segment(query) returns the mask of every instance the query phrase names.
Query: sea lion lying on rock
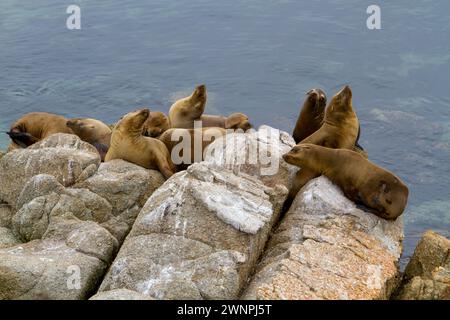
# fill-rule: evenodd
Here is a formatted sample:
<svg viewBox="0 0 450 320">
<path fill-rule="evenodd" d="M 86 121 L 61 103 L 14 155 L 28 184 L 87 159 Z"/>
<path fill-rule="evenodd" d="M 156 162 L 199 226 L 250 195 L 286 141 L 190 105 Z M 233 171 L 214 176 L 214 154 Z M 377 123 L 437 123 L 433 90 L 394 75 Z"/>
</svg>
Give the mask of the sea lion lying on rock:
<svg viewBox="0 0 450 320">
<path fill-rule="evenodd" d="M 56 133 L 62 133 L 73 134 L 73 132 L 70 128 L 66 126 L 67 119 L 62 116 L 54 114 L 42 112 L 35 112 L 26 114 L 20 118 L 12 125 L 8 134 L 13 141 L 8 150 L 19 148 L 25 148 Z"/>
<path fill-rule="evenodd" d="M 333 149 L 311 144 L 305 144 L 301 143 L 296 146 L 289 152 L 283 155 L 283 159 L 289 163 L 314 172 L 320 175 L 324 175 L 341 188 L 346 196 L 356 203 L 362 204 L 366 206 L 375 214 L 385 219 L 395 219 L 402 214 L 406 206 L 409 192 L 407 186 L 397 177 L 392 173 L 387 170 L 380 167 L 371 162 L 358 153 L 350 150 L 340 149 Z"/>
<path fill-rule="evenodd" d="M 144 135 L 147 136 L 155 138 L 159 137 L 161 134 L 170 128 L 170 125 L 168 117 L 162 112 L 156 111 L 151 111 L 149 117 L 144 126 Z"/>
<path fill-rule="evenodd" d="M 157 139 L 143 136 L 143 131 L 144 125 L 150 114 L 149 109 L 142 109 L 127 114 L 116 125 L 112 133 L 111 140 L 111 144 L 105 158 L 105 162 L 117 159 L 121 159 L 141 166 L 148 169 L 159 170 L 167 179 L 177 171 L 171 160 L 169 151 L 163 142 Z"/>
<path fill-rule="evenodd" d="M 174 128 L 165 131 L 159 138 L 167 147 L 171 155 L 171 159 L 177 164 L 178 170 L 185 170 L 190 164 L 204 160 L 206 147 L 218 138 L 227 134 L 226 129 L 217 127 L 213 127 L 207 128 L 203 127 L 203 128 L 190 129 Z M 182 161 L 175 161 L 175 159 L 179 159 Z M 189 152 L 186 155 L 184 151 Z"/>
<path fill-rule="evenodd" d="M 218 127 L 226 129 L 234 129 L 232 130 L 242 129 L 244 132 L 254 127 L 250 124 L 248 116 L 242 113 L 234 113 L 227 117 L 215 115 L 203 115 L 199 118 L 202 122 L 202 127 Z"/>
<path fill-rule="evenodd" d="M 202 115 L 204 111 L 207 99 L 207 93 L 205 85 L 198 85 L 195 89 L 191 95 L 187 97 L 177 100 L 171 107 L 169 111 L 169 121 L 172 128 L 185 128 L 187 129 L 194 128 L 194 121 L 199 120 Z"/>
<path fill-rule="evenodd" d="M 103 162 L 110 146 L 112 131 L 109 126 L 102 122 L 98 120 L 89 118 L 75 118 L 67 121 L 66 125 L 81 139 L 86 142 L 87 142 L 96 147 L 101 157 Z"/>
</svg>

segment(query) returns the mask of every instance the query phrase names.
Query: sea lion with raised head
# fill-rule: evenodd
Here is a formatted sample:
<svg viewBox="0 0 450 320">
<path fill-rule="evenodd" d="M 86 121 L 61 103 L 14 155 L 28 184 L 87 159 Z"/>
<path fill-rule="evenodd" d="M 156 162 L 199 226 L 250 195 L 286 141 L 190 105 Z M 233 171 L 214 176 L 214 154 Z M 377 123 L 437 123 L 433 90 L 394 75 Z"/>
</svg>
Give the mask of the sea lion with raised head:
<svg viewBox="0 0 450 320">
<path fill-rule="evenodd" d="M 112 133 L 110 147 L 104 161 L 110 161 L 116 159 L 121 159 L 141 166 L 148 169 L 159 170 L 167 179 L 177 171 L 171 160 L 169 151 L 163 142 L 155 138 L 143 136 L 143 131 L 144 125 L 150 114 L 149 109 L 142 109 L 127 114 L 117 123 Z"/>
<path fill-rule="evenodd" d="M 187 129 L 194 128 L 194 121 L 199 120 L 204 112 L 207 99 L 207 93 L 205 85 L 198 85 L 195 89 L 191 95 L 187 97 L 178 100 L 170 107 L 169 114 L 169 120 L 171 128 L 185 128 Z"/>
<path fill-rule="evenodd" d="M 339 186 L 348 198 L 358 204 L 362 204 L 371 210 L 370 211 L 382 218 L 391 220 L 396 218 L 402 214 L 406 206 L 409 192 L 407 187 L 399 178 L 389 171 L 378 166 L 368 160 L 358 153 L 350 150 L 342 149 L 333 149 L 311 144 L 305 144 L 301 143 L 296 146 L 289 152 L 283 155 L 283 159 L 288 163 L 315 172 L 319 175 L 323 175 L 330 179 L 333 183 Z"/>
<path fill-rule="evenodd" d="M 67 119 L 64 117 L 59 115 L 43 112 L 33 112 L 24 115 L 15 122 L 7 133 L 12 140 L 12 144 L 10 145 L 9 150 L 17 148 L 25 148 L 39 141 L 44 139 L 53 134 L 62 133 L 73 134 L 72 130 L 66 126 Z"/>
<path fill-rule="evenodd" d="M 322 125 L 319 129 L 309 136 L 299 143 L 308 143 L 336 149 L 353 149 L 359 135 L 359 122 L 352 105 L 352 92 L 349 86 L 345 86 L 341 91 L 334 95 L 326 109 Z M 306 169 L 302 169 L 297 172 L 290 190 L 286 204 L 289 205 L 295 197 L 298 191 L 310 180 L 318 176 L 317 173 Z"/>
<path fill-rule="evenodd" d="M 302 107 L 293 132 L 293 138 L 297 144 L 318 130 L 322 126 L 327 99 L 324 91 L 318 88 L 310 89 L 307 93 L 307 97 L 304 102 Z"/>
<path fill-rule="evenodd" d="M 109 126 L 102 122 L 98 120 L 90 118 L 74 118 L 68 120 L 66 124 L 80 139 L 91 144 L 91 145 L 95 146 L 99 153 L 103 162 L 107 153 L 109 148 L 111 139 L 112 131 Z"/>
</svg>

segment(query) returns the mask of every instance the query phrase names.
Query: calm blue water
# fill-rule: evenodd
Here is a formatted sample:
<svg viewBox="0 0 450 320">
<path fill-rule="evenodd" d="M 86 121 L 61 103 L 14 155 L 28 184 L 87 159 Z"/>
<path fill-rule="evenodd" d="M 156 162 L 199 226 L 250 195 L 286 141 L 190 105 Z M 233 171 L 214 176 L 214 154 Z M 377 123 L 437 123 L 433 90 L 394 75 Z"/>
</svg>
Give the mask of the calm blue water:
<svg viewBox="0 0 450 320">
<path fill-rule="evenodd" d="M 95 117 L 111 124 L 127 112 L 143 106 L 166 112 L 175 99 L 190 92 L 196 84 L 205 83 L 209 92 L 208 113 L 229 114 L 236 111 L 246 112 L 255 124 L 268 124 L 290 132 L 293 128 L 305 92 L 312 87 L 321 86 L 331 97 L 343 84 L 350 84 L 354 92 L 354 104 L 362 126 L 361 144 L 367 149 L 372 160 L 398 174 L 410 187 L 409 207 L 405 215 L 405 246 L 404 261 L 411 253 L 422 232 L 429 228 L 450 236 L 450 6 L 450 1 L 377 1 L 382 11 L 382 30 L 371 31 L 366 28 L 366 9 L 373 1 L 350 0 L 342 1 L 248 0 L 244 1 L 166 0 L 139 1 L 135 0 L 84 1 L 70 0 L 1 0 L 0 8 L 0 130 L 6 130 L 17 117 L 31 111 L 48 111 L 72 117 Z M 69 31 L 66 27 L 66 8 L 72 4 L 80 5 L 82 12 L 82 31 Z M 0 138 L 0 149 L 6 149 L 8 141 L 4 134 Z"/>
</svg>

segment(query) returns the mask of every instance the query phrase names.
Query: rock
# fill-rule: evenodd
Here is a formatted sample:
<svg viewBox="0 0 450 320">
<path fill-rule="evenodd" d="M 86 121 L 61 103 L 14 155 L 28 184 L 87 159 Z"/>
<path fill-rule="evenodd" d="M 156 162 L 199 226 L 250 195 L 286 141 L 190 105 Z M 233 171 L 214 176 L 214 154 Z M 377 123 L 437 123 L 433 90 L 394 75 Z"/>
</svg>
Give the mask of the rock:
<svg viewBox="0 0 450 320">
<path fill-rule="evenodd" d="M 403 236 L 401 217 L 394 222 L 381 219 L 370 213 L 357 209 L 354 204 L 344 196 L 339 188 L 335 186 L 325 177 L 320 177 L 311 181 L 299 192 L 292 205 L 269 242 L 265 253 L 249 286 L 241 298 L 248 299 L 388 299 L 397 284 L 399 276 L 398 263 L 402 249 L 401 244 Z"/>
<path fill-rule="evenodd" d="M 272 187 L 281 184 L 289 188 L 297 168 L 288 164 L 283 160 L 282 155 L 290 150 L 295 144 L 293 138 L 287 133 L 268 126 L 261 126 L 258 131 L 253 131 L 246 133 L 235 133 L 226 135 L 223 139 L 218 139 L 207 147 L 205 161 L 209 163 L 213 163 L 229 169 L 236 173 L 241 172 L 251 175 L 259 179 L 268 186 Z"/>
<path fill-rule="evenodd" d="M 84 171 L 89 171 L 89 174 L 93 174 L 100 163 L 100 157 L 96 149 L 88 143 L 81 141 L 76 135 L 60 134 L 55 134 L 46 139 L 35 144 L 26 149 L 18 149 L 8 153 L 0 160 L 0 181 L 2 181 L 0 188 L 0 199 L 15 207 L 18 193 L 20 194 L 25 184 L 33 177 L 40 174 L 47 174 L 55 177 L 57 181 L 65 187 L 70 186 L 80 180 L 80 177 L 85 178 L 89 175 Z"/>
<path fill-rule="evenodd" d="M 395 298 L 402 300 L 450 300 L 450 240 L 432 231 L 426 231 L 416 248 L 412 257 L 405 270 L 402 283 Z"/>
<path fill-rule="evenodd" d="M 3 227 L 0 227 L 0 248 L 13 246 L 14 245 L 21 243 L 21 242 L 14 234 L 11 229 Z"/>
<path fill-rule="evenodd" d="M 103 292 L 100 292 L 90 298 L 89 300 L 154 300 L 150 297 L 139 293 L 138 292 L 126 289 L 118 289 L 116 290 L 107 291 Z"/>
<path fill-rule="evenodd" d="M 235 174 L 228 170 L 209 163 L 202 162 L 191 165 L 188 170 L 174 175 L 150 197 L 138 217 L 102 284 L 99 291 L 106 291 L 118 289 L 128 289 L 159 299 L 236 299 L 248 280 L 250 273 L 263 249 L 269 233 L 279 214 L 288 190 L 284 186 L 268 187 L 256 178 L 243 173 Z"/>
<path fill-rule="evenodd" d="M 86 299 L 95 289 L 105 270 L 107 265 L 95 257 L 87 255 L 67 246 L 63 241 L 56 241 L 47 239 L 43 241 L 38 240 L 6 248 L 0 249 L 0 300 L 17 299 Z"/>
<path fill-rule="evenodd" d="M 11 226 L 11 220 L 13 215 L 13 211 L 11 207 L 7 204 L 1 204 L 0 202 L 0 227 L 10 228 Z"/>
<path fill-rule="evenodd" d="M 5 152 L 1 151 L 0 152 L 0 161 L 1 159 L 5 154 Z"/>
<path fill-rule="evenodd" d="M 142 207 L 153 192 L 164 183 L 165 179 L 159 171 L 153 170 L 148 170 L 134 164 L 121 160 L 115 160 L 101 164 L 96 174 L 84 181 L 74 186 L 77 188 L 82 188 L 87 189 L 106 200 L 112 207 L 112 215 L 114 216 L 106 221 L 101 221 L 103 226 L 108 230 L 121 242 L 128 233 L 138 214 Z"/>
<path fill-rule="evenodd" d="M 104 274 L 146 200 L 164 180 L 159 172 L 145 169 L 123 161 L 115 161 L 99 166 L 99 158 L 96 150 L 80 141 L 77 137 L 69 135 L 55 135 L 27 149 L 13 151 L 0 161 L 0 175 L 5 183 L 0 186 L 0 194 L 9 204 L 0 203 L 0 299 L 86 299 L 96 291 Z M 39 156 L 47 162 L 32 164 Z M 7 190 L 8 186 L 12 188 L 14 192 Z"/>
</svg>

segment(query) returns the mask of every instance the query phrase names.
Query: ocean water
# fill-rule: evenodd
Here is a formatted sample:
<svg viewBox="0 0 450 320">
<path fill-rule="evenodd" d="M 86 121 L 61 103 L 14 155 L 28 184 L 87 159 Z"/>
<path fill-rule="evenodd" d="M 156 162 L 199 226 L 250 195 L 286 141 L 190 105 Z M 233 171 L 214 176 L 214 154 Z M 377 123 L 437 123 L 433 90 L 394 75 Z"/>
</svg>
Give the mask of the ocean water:
<svg viewBox="0 0 450 320">
<path fill-rule="evenodd" d="M 411 1 L 401 0 L 376 2 L 381 8 L 381 30 L 369 30 L 366 26 L 367 8 L 373 1 L 350 0 L 346 1 L 250 0 L 242 1 L 170 0 L 134 1 L 128 0 L 91 1 L 71 0 L 1 0 L 0 5 L 0 131 L 5 131 L 17 117 L 30 111 L 47 111 L 71 117 L 94 117 L 111 124 L 129 111 L 145 106 L 166 112 L 174 100 L 190 93 L 195 85 L 202 83 L 207 85 L 209 96 L 206 113 L 226 115 L 238 111 L 246 113 L 256 125 L 266 124 L 291 132 L 295 123 L 305 92 L 314 87 L 323 88 L 330 97 L 347 83 L 353 88 L 354 106 L 361 122 L 361 142 L 374 162 L 391 170 L 404 180 L 410 188 L 409 206 L 404 214 L 405 232 L 403 264 L 407 261 L 423 231 L 430 228 L 450 237 L 450 48 L 450 2 L 446 0 Z M 73 3 L 81 7 L 81 30 L 66 29 L 67 7 Z M 9 142 L 5 134 L 0 134 L 0 149 L 5 149 Z"/>
</svg>

